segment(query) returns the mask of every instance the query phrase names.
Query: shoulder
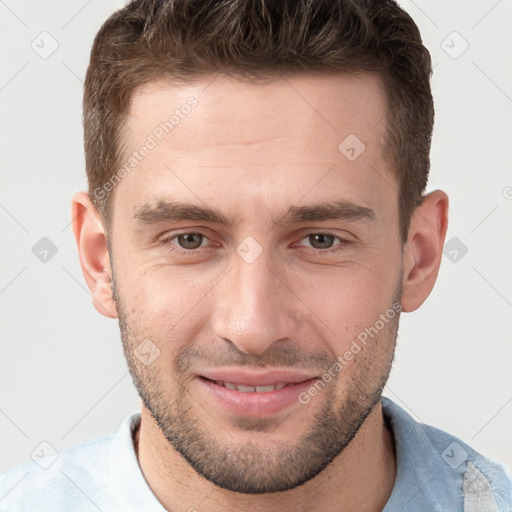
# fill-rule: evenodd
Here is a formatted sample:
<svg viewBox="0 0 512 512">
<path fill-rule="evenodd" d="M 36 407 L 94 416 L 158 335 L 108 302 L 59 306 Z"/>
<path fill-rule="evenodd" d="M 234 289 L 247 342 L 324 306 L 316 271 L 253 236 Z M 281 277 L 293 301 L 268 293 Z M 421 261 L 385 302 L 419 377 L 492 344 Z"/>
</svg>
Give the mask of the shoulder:
<svg viewBox="0 0 512 512">
<path fill-rule="evenodd" d="M 446 475 L 450 480 L 455 479 L 461 487 L 464 500 L 464 510 L 480 510 L 484 512 L 512 511 L 512 484 L 509 470 L 503 465 L 483 455 L 458 438 L 446 432 L 432 426 L 419 424 L 429 442 L 438 461 L 438 465 L 443 469 L 442 474 Z"/>
<path fill-rule="evenodd" d="M 512 511 L 512 485 L 509 474 L 504 466 L 484 456 L 456 437 L 438 428 L 418 422 L 411 417 L 406 411 L 387 398 L 383 398 L 382 403 L 384 416 L 392 428 L 395 440 L 398 466 L 396 487 L 412 488 L 411 481 L 417 483 L 418 498 L 428 502 L 432 510 L 444 510 L 448 505 L 453 510 L 493 512 Z M 396 495 L 403 494 L 396 489 Z"/>
<path fill-rule="evenodd" d="M 102 489 L 108 478 L 108 467 L 109 447 L 114 435 L 108 435 L 63 450 L 59 453 L 38 458 L 36 453 L 33 461 L 14 468 L 0 477 L 0 512 L 35 511 L 44 510 L 49 511 L 70 509 L 69 504 L 74 503 L 77 510 L 89 510 L 94 508 L 87 496 L 95 496 L 102 493 Z"/>
</svg>

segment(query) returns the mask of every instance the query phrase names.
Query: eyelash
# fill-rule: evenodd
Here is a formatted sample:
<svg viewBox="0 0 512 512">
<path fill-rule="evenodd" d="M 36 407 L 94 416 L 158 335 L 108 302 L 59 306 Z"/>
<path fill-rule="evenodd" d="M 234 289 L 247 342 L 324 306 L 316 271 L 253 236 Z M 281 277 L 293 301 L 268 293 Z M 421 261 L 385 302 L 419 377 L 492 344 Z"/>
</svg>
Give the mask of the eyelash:
<svg viewBox="0 0 512 512">
<path fill-rule="evenodd" d="M 186 231 L 168 236 L 162 239 L 162 243 L 168 246 L 171 246 L 170 251 L 179 255 L 190 255 L 195 253 L 200 250 L 200 248 L 187 250 L 172 244 L 172 241 L 180 236 L 190 234 L 195 234 L 200 235 L 208 239 L 208 235 L 200 230 L 193 231 Z M 319 234 L 331 236 L 339 241 L 341 247 L 336 248 L 318 249 L 311 248 L 316 255 L 324 255 L 328 253 L 336 253 L 346 249 L 342 246 L 350 245 L 352 242 L 332 233 L 320 231 L 315 231 L 307 234 L 300 239 L 302 240 L 312 235 L 317 235 Z"/>
</svg>

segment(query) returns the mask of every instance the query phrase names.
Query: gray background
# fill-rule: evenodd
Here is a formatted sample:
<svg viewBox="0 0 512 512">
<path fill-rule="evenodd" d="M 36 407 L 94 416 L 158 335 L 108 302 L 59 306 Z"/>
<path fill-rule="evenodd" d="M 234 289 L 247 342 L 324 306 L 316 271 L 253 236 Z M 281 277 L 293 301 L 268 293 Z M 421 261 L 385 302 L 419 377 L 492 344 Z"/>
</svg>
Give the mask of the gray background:
<svg viewBox="0 0 512 512">
<path fill-rule="evenodd" d="M 93 37 L 106 17 L 124 2 L 108 0 L 28 2 L 20 0 L 0 1 L 1 58 L 0 63 L 0 229 L 2 241 L 0 276 L 0 472 L 28 460 L 36 450 L 50 450 L 48 443 L 57 450 L 117 430 L 124 417 L 140 407 L 122 352 L 117 322 L 99 315 L 93 307 L 81 270 L 70 224 L 70 199 L 73 192 L 86 188 L 81 121 L 82 87 Z M 512 274 L 510 259 L 512 251 L 512 142 L 511 0 L 445 1 L 408 0 L 401 3 L 419 25 L 434 62 L 433 91 L 436 103 L 436 123 L 432 154 L 432 171 L 429 189 L 443 188 L 451 199 L 446 251 L 435 289 L 420 311 L 402 315 L 396 363 L 385 393 L 418 419 L 448 431 L 487 455 L 512 467 L 512 384 L 511 380 Z M 31 250 L 45 236 L 58 250 L 43 263 Z"/>
</svg>

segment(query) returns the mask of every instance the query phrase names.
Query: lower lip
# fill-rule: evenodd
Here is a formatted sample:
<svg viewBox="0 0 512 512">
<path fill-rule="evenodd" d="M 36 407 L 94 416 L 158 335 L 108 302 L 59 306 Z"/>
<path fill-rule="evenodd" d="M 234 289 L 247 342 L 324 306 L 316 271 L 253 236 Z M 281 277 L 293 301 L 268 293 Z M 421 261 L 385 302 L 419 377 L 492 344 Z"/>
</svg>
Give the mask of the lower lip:
<svg viewBox="0 0 512 512">
<path fill-rule="evenodd" d="M 196 378 L 201 384 L 207 393 L 219 403 L 228 411 L 234 414 L 250 417 L 266 417 L 277 413 L 298 402 L 298 395 L 313 385 L 317 378 L 310 379 L 306 381 L 288 386 L 278 390 L 267 392 L 243 392 L 225 387 L 203 377 Z"/>
</svg>

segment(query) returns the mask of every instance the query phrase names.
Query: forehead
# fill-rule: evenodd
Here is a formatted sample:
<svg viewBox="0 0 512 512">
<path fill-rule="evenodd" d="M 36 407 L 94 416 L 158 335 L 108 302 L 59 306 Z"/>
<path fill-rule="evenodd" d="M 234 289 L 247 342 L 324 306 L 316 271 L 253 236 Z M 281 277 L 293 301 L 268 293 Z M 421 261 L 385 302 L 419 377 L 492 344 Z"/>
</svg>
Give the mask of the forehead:
<svg viewBox="0 0 512 512">
<path fill-rule="evenodd" d="M 256 143 L 261 139 L 272 136 L 302 139 L 307 138 L 322 139 L 326 135 L 330 135 L 325 142 L 330 145 L 332 141 L 348 133 L 355 133 L 368 141 L 380 137 L 385 126 L 384 118 L 386 112 L 385 97 L 380 78 L 373 74 L 325 74 L 304 74 L 285 76 L 266 83 L 249 83 L 223 75 L 207 76 L 185 85 L 178 85 L 162 80 L 150 82 L 134 92 L 130 106 L 127 127 L 131 140 L 144 133 L 149 133 L 176 113 L 180 120 L 173 120 L 174 126 L 172 138 L 180 150 L 197 150 L 195 139 L 203 138 L 204 144 L 224 143 L 238 144 Z M 186 122 L 182 122 L 183 110 L 188 111 L 187 104 L 192 98 L 197 99 L 198 106 Z M 190 138 L 193 131 L 194 141 Z"/>
<path fill-rule="evenodd" d="M 134 93 L 124 131 L 125 162 L 138 152 L 137 161 L 118 186 L 115 203 L 122 208 L 131 208 L 130 213 L 155 199 L 164 197 L 198 203 L 198 199 L 229 210 L 243 198 L 250 209 L 252 197 L 269 208 L 280 210 L 308 195 L 308 200 L 318 196 L 328 199 L 344 198 L 368 206 L 379 206 L 383 201 L 383 192 L 395 203 L 396 187 L 389 187 L 394 178 L 382 156 L 385 132 L 385 96 L 379 78 L 369 74 L 309 74 L 282 77 L 268 83 L 252 84 L 222 75 L 210 76 L 185 85 L 177 85 L 161 80 L 149 83 Z M 151 149 L 141 151 L 145 145 Z"/>
</svg>

